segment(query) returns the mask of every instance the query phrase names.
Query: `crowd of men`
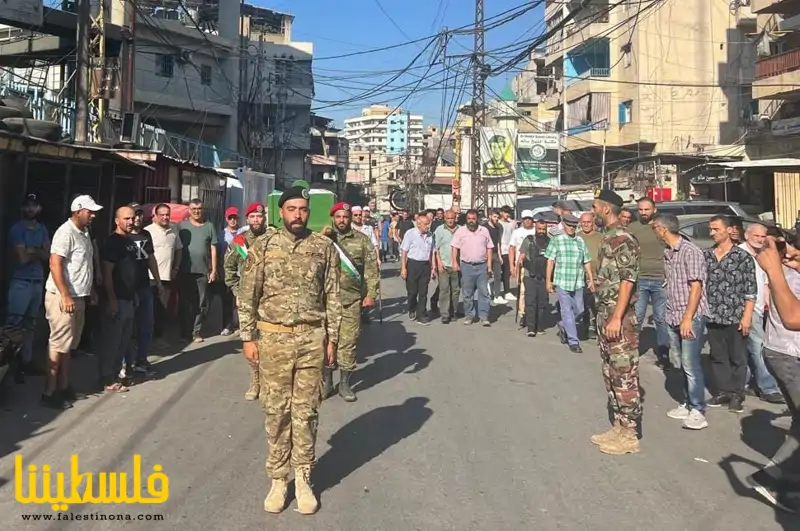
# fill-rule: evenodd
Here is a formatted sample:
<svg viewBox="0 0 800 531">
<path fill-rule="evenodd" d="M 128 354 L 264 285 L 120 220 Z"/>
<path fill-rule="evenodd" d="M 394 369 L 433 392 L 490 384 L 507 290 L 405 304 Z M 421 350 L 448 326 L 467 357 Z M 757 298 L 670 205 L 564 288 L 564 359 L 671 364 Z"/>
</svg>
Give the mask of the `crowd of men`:
<svg viewBox="0 0 800 531">
<path fill-rule="evenodd" d="M 66 409 L 85 394 L 74 389 L 69 382 L 69 360 L 81 350 L 93 355 L 97 361 L 96 386 L 88 392 L 127 392 L 132 382 L 155 375 L 147 355 L 154 340 L 166 344 L 165 327 L 177 302 L 177 319 L 181 340 L 201 342 L 212 286 L 222 295 L 226 326 L 223 334 L 230 333 L 234 304 L 220 278 L 217 283 L 218 259 L 227 251 L 218 245 L 233 230 L 238 213 L 229 209 L 226 226 L 221 235 L 213 224 L 205 220 L 203 203 L 197 199 L 190 202 L 188 219 L 178 224 L 171 222 L 171 206 L 161 203 L 146 214 L 142 205 L 134 203 L 119 208 L 114 212 L 113 232 L 98 243 L 90 229 L 97 212 L 103 208 L 87 195 L 76 196 L 71 203 L 71 216 L 50 236 L 45 226 L 38 221 L 42 206 L 34 194 L 29 194 L 21 207 L 22 218 L 12 226 L 9 237 L 12 253 L 6 325 L 23 329 L 23 340 L 15 370 L 16 381 L 24 384 L 25 376 L 41 372 L 32 359 L 34 336 L 42 306 L 49 326 L 47 363 L 41 404 L 49 408 Z M 264 208 L 259 205 L 260 221 L 253 220 L 254 227 L 263 226 Z"/>
<path fill-rule="evenodd" d="M 756 222 L 746 228 L 726 216 L 713 216 L 709 223 L 715 247 L 703 251 L 680 235 L 677 217 L 657 212 L 657 205 L 645 197 L 638 201 L 638 221 L 622 224 L 623 199 L 604 189 L 595 198 L 592 212 L 575 217 L 564 203 L 553 204 L 559 223 L 549 226 L 545 217 L 523 210 L 518 227 L 508 206 L 490 213 L 484 222 L 477 211 L 456 208 L 410 215 L 406 211 L 373 220 L 370 210 L 340 202 L 330 209 L 331 225 L 319 234 L 308 231 L 309 193 L 303 186 L 285 190 L 278 203 L 283 226 L 266 228 L 263 205 L 255 203 L 246 209 L 247 226 L 239 228 L 237 209 L 228 209 L 222 235 L 204 220 L 202 202 L 191 201 L 189 219 L 174 227 L 167 204 L 154 207 L 154 223 L 145 227 L 143 207 L 135 203 L 115 210 L 114 231 L 97 250 L 87 229 L 100 207 L 89 195 L 73 199 L 71 217 L 50 238 L 36 220 L 38 202 L 30 195 L 23 206 L 23 219 L 11 229 L 17 264 L 12 275 L 9 314 L 20 323 L 36 315 L 42 288 L 50 331 L 47 375 L 42 404 L 58 408 L 69 407 L 76 397 L 68 382 L 69 360 L 82 335 L 88 306 L 102 305 L 102 347 L 98 350 L 99 384 L 107 392 L 127 392 L 126 379 L 131 372 L 152 373 L 147 354 L 159 312 L 166 312 L 174 282 L 180 282 L 181 334 L 188 340 L 201 342 L 210 286 L 216 281 L 220 260 L 224 271 L 224 334 L 238 333 L 252 373 L 245 398 L 259 401 L 265 411 L 269 452 L 266 472 L 273 481 L 263 507 L 274 514 L 286 509 L 290 473 L 294 472 L 298 512 L 314 514 L 320 505 L 311 485 L 319 405 L 334 392 L 333 373 L 339 371 L 338 395 L 347 403 L 357 400 L 349 380 L 356 367 L 356 350 L 364 313 L 380 298 L 380 262 L 399 256 L 400 274 L 406 285 L 409 320 L 426 326 L 437 316 L 444 325 L 461 318 L 464 325 L 491 326 L 490 306 L 517 301 L 516 315 L 532 339 L 548 330 L 551 294 L 557 299 L 557 336 L 571 353 L 582 354 L 581 341 L 594 336 L 599 347 L 613 426 L 589 439 L 605 454 L 620 455 L 640 452 L 639 431 L 642 409 L 639 385 L 639 343 L 648 304 L 652 306 L 658 364 L 666 371 L 682 371 L 686 401 L 667 413 L 691 431 L 708 427 L 706 408 L 723 407 L 740 414 L 748 391 L 771 403 L 787 403 L 794 420 L 786 441 L 766 467 L 749 477 L 750 484 L 769 501 L 788 510 L 797 510 L 800 490 L 800 423 L 797 406 L 800 395 L 800 254 L 795 246 L 767 235 L 767 227 Z M 713 373 L 704 376 L 699 352 L 708 337 Z M 28 342 L 21 353 L 24 364 L 30 361 Z M 434 279 L 437 287 L 429 300 L 428 287 Z M 714 393 L 706 401 L 706 380 Z"/>
</svg>

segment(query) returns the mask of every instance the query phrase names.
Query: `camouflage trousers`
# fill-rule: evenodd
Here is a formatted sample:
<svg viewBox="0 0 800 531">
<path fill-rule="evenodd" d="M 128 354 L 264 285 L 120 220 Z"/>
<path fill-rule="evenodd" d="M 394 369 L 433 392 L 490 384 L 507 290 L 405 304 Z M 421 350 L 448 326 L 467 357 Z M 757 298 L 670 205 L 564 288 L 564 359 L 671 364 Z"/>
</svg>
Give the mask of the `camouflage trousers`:
<svg viewBox="0 0 800 531">
<path fill-rule="evenodd" d="M 342 321 L 340 327 L 340 332 L 339 343 L 337 349 L 337 362 L 340 369 L 344 371 L 354 371 L 356 368 L 356 352 L 358 339 L 361 331 L 361 299 L 356 302 L 343 306 Z"/>
<path fill-rule="evenodd" d="M 318 422 L 318 410 L 321 400 L 322 369 L 324 364 L 324 329 L 320 327 L 301 332 L 289 333 L 260 333 L 258 344 L 260 380 L 267 392 L 261 395 L 261 402 L 266 411 L 265 425 L 269 449 L 266 465 L 267 475 L 271 478 L 287 478 L 291 468 L 316 464 L 315 448 Z"/>
<path fill-rule="evenodd" d="M 605 332 L 606 323 L 613 309 L 603 310 L 598 307 L 597 326 L 598 345 L 601 354 L 602 370 L 610 407 L 616 420 L 626 427 L 631 428 L 636 428 L 642 413 L 639 379 L 638 331 L 634 311 L 628 312 L 622 320 L 622 334 L 620 338 L 610 341 Z"/>
</svg>

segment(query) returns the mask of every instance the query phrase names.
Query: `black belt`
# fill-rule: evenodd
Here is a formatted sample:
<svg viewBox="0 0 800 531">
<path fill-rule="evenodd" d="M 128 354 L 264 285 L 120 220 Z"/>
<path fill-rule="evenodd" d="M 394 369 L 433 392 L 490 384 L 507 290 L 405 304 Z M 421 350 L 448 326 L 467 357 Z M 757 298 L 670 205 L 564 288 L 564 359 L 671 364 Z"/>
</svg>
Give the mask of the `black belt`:
<svg viewBox="0 0 800 531">
<path fill-rule="evenodd" d="M 411 258 L 407 258 L 407 261 L 422 264 L 430 264 L 430 260 L 416 260 Z"/>
<path fill-rule="evenodd" d="M 486 262 L 485 260 L 480 262 L 472 262 L 464 260 L 461 260 L 462 262 L 466 264 L 475 266 L 480 265 L 486 264 Z"/>
</svg>

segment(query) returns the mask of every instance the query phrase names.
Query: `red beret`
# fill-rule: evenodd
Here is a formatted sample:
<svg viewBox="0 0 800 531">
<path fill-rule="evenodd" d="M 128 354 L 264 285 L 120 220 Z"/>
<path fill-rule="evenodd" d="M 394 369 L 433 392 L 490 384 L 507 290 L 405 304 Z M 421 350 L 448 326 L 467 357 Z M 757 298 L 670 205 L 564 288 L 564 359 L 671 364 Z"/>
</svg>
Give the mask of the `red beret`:
<svg viewBox="0 0 800 531">
<path fill-rule="evenodd" d="M 255 202 L 250 204 L 247 208 L 244 215 L 248 216 L 253 213 L 262 213 L 266 212 L 264 207 L 261 203 Z"/>
<path fill-rule="evenodd" d="M 340 202 L 333 205 L 329 213 L 332 217 L 337 211 L 342 210 L 349 212 L 350 212 L 351 208 L 350 204 L 345 202 Z"/>
</svg>

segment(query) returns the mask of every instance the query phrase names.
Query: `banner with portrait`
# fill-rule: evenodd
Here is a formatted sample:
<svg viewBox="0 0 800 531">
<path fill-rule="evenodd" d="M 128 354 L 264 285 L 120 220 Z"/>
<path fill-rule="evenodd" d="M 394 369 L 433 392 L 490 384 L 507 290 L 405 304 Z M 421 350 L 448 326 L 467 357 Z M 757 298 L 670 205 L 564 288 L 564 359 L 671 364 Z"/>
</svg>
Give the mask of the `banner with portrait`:
<svg viewBox="0 0 800 531">
<path fill-rule="evenodd" d="M 514 165 L 514 143 L 515 131 L 497 128 L 483 127 L 480 131 L 480 143 L 481 153 L 482 175 L 487 178 L 506 177 L 514 174 L 515 170 Z"/>
<path fill-rule="evenodd" d="M 516 156 L 516 182 L 518 187 L 546 187 L 553 188 L 559 186 L 560 142 L 560 134 L 555 132 L 541 133 L 533 133 L 521 132 L 517 135 Z"/>
</svg>

